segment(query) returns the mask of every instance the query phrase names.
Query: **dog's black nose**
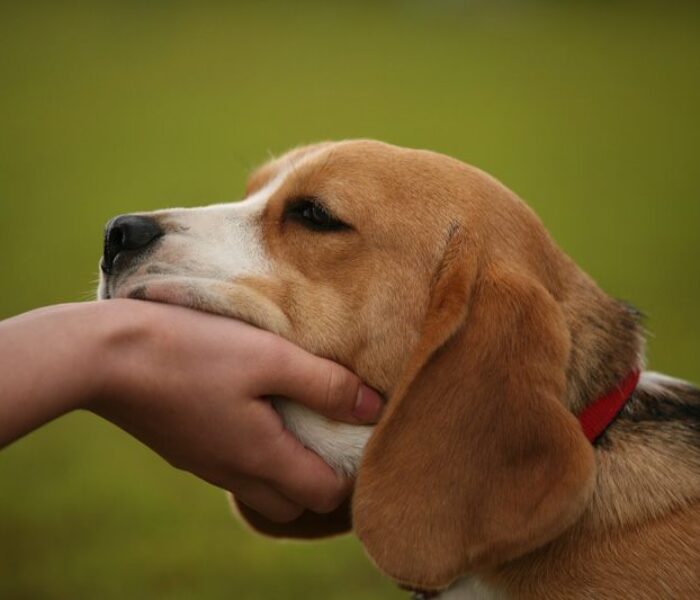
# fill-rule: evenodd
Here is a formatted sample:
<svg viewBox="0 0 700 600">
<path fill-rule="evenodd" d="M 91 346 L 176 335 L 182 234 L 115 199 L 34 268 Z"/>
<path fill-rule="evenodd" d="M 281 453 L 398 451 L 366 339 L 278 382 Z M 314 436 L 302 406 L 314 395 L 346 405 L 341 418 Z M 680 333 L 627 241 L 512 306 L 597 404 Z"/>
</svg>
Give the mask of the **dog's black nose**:
<svg viewBox="0 0 700 600">
<path fill-rule="evenodd" d="M 108 274 L 113 268 L 117 256 L 124 251 L 139 251 L 144 249 L 164 233 L 157 222 L 152 218 L 146 216 L 132 215 L 122 215 L 111 220 L 105 228 L 103 257 L 101 265 L 103 270 Z"/>
</svg>

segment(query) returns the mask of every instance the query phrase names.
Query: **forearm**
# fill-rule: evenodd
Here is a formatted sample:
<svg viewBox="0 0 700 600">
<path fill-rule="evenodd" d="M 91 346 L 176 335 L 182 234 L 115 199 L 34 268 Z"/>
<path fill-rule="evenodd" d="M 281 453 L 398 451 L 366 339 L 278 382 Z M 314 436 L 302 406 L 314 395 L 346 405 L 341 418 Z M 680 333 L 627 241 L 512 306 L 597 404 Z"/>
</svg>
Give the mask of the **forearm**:
<svg viewBox="0 0 700 600">
<path fill-rule="evenodd" d="M 307 449 L 287 430 L 271 404 L 262 399 L 271 396 L 286 396 L 330 417 L 357 424 L 376 422 L 381 411 L 381 398 L 340 365 L 311 355 L 282 338 L 238 321 L 181 307 L 134 300 L 115 300 L 49 307 L 0 322 L 0 448 L 49 421 L 76 408 L 86 408 L 121 427 L 173 464 L 236 494 L 237 499 L 275 522 L 293 519 L 305 508 L 320 512 L 331 510 L 348 495 L 350 481 L 337 475 L 318 455 Z"/>
<path fill-rule="evenodd" d="M 19 438 L 47 422 L 82 405 L 96 393 L 100 383 L 98 366 L 101 339 L 104 335 L 108 316 L 95 302 L 51 307 L 34 311 L 0 322 L 0 448 Z"/>
</svg>

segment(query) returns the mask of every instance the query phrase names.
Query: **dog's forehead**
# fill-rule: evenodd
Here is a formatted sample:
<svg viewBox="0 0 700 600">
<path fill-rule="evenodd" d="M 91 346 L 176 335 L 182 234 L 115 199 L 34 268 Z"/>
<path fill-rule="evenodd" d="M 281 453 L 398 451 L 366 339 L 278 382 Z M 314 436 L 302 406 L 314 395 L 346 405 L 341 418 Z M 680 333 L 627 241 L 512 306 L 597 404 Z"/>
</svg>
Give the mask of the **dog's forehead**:
<svg viewBox="0 0 700 600">
<path fill-rule="evenodd" d="M 248 177 L 246 185 L 246 197 L 270 184 L 273 179 L 280 179 L 291 172 L 298 173 L 303 166 L 311 164 L 314 158 L 321 156 L 325 150 L 337 145 L 337 142 L 323 142 L 295 148 L 278 157 L 274 157 L 251 171 Z"/>
<path fill-rule="evenodd" d="M 380 168 L 390 164 L 392 157 L 396 167 L 396 161 L 404 150 L 394 146 L 369 140 L 352 140 L 340 142 L 325 142 L 299 147 L 271 160 L 254 170 L 248 178 L 247 189 L 248 195 L 268 185 L 271 181 L 283 179 L 306 180 L 302 183 L 321 185 L 331 177 L 337 180 L 356 180 L 364 174 L 377 173 Z"/>
</svg>

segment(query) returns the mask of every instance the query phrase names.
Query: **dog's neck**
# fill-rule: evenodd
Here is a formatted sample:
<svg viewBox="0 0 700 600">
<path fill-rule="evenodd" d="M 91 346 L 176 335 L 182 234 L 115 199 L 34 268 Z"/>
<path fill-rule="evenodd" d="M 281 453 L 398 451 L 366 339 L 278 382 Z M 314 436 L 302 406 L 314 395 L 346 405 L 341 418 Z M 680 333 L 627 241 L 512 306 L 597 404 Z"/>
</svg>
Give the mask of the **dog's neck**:
<svg viewBox="0 0 700 600">
<path fill-rule="evenodd" d="M 638 572 L 635 561 L 627 558 L 633 554 L 657 556 L 657 577 L 670 581 L 679 567 L 673 563 L 674 547 L 693 547 L 697 540 L 693 533 L 686 531 L 689 511 L 700 514 L 700 480 L 697 475 L 700 462 L 700 390 L 687 383 L 654 373 L 642 373 L 638 387 L 618 417 L 595 445 L 597 468 L 596 484 L 592 499 L 579 521 L 560 537 L 532 553 L 483 575 L 484 582 L 505 593 L 505 597 L 566 598 L 583 594 L 587 597 L 624 597 L 625 586 L 646 579 L 648 564 L 640 560 Z M 610 560 L 611 552 L 626 564 L 626 581 L 617 581 L 611 574 L 620 572 Z M 649 598 L 660 596 L 655 592 L 650 592 Z M 617 591 L 610 590 L 611 581 Z"/>
<path fill-rule="evenodd" d="M 641 314 L 632 306 L 609 297 L 584 273 L 579 272 L 577 277 L 570 285 L 562 304 L 566 315 L 571 338 L 571 350 L 568 368 L 568 407 L 578 415 L 584 408 L 620 383 L 634 370 L 642 371 L 644 360 L 644 340 L 641 322 Z"/>
<path fill-rule="evenodd" d="M 581 522 L 582 529 L 610 532 L 614 529 L 635 525 L 662 511 L 670 510 L 699 495 L 697 476 L 688 464 L 688 456 L 693 453 L 700 463 L 700 446 L 680 442 L 662 431 L 672 419 L 657 420 L 660 403 L 682 402 L 674 386 L 686 386 L 690 394 L 698 392 L 692 386 L 643 372 L 637 388 L 605 433 L 595 444 L 598 474 L 593 499 Z M 627 304 L 607 296 L 582 272 L 564 302 L 571 333 L 571 356 L 569 364 L 569 407 L 577 416 L 603 394 L 624 382 L 631 372 L 644 369 L 644 341 L 639 312 Z M 679 433 L 695 425 L 682 418 L 674 418 L 672 426 Z M 688 465 L 687 478 L 682 475 L 683 465 Z"/>
<path fill-rule="evenodd" d="M 698 390 L 686 383 L 666 377 L 643 372 L 638 387 L 615 420 L 595 445 L 598 471 L 596 488 L 592 503 L 582 520 L 586 528 L 603 529 L 608 533 L 614 528 L 634 525 L 664 510 L 669 510 L 700 498 L 697 466 L 700 462 L 700 417 L 698 413 Z M 573 281 L 568 282 L 562 300 L 571 336 L 571 351 L 568 372 L 568 406 L 577 415 L 608 391 L 619 385 L 635 370 L 643 371 L 645 346 L 640 312 L 624 302 L 610 298 L 583 272 L 578 271 Z"/>
<path fill-rule="evenodd" d="M 631 536 L 647 527 L 662 527 L 663 515 L 673 515 L 700 502 L 700 482 L 697 476 L 697 466 L 700 462 L 700 392 L 687 383 L 651 373 L 643 373 L 636 389 L 616 419 L 595 444 L 597 471 L 594 495 L 578 523 L 553 542 L 484 576 L 484 581 L 499 589 L 515 594 L 529 589 L 533 598 L 562 586 L 566 582 L 551 580 L 551 573 L 568 573 L 570 581 L 586 582 L 595 580 L 593 573 L 608 574 L 607 554 L 599 552 L 601 538 L 613 540 L 623 548 L 636 543 Z M 619 384 L 634 370 L 642 370 L 644 361 L 644 342 L 640 313 L 630 306 L 607 296 L 583 273 L 569 288 L 563 302 L 571 333 L 571 356 L 567 375 L 569 384 L 568 406 L 577 415 L 608 390 Z M 581 562 L 582 554 L 589 558 Z M 562 598 L 567 596 L 562 587 Z"/>
</svg>

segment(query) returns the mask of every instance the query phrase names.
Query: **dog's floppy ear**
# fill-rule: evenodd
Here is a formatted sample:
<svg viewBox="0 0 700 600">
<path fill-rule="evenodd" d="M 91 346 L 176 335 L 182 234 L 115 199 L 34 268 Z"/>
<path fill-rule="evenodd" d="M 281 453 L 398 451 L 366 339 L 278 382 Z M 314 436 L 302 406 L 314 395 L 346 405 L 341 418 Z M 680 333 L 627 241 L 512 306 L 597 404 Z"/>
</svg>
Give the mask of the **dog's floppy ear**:
<svg viewBox="0 0 700 600">
<path fill-rule="evenodd" d="M 313 539 L 327 537 L 346 533 L 351 529 L 350 508 L 350 501 L 346 501 L 330 513 L 320 514 L 307 510 L 295 520 L 287 523 L 276 523 L 266 518 L 234 498 L 233 503 L 236 510 L 247 524 L 258 532 L 273 537 L 282 538 Z"/>
<path fill-rule="evenodd" d="M 469 257 L 462 234 L 457 230 L 449 241 L 441 269 L 436 276 L 419 346 L 367 447 L 359 471 L 353 503 L 353 527 L 369 555 L 381 570 L 400 583 L 421 589 L 440 590 L 460 575 L 492 567 L 546 543 L 572 524 L 581 513 L 593 490 L 594 454 L 575 417 L 563 406 L 570 341 L 560 306 L 534 276 L 493 261 L 477 268 L 475 257 Z"/>
</svg>

